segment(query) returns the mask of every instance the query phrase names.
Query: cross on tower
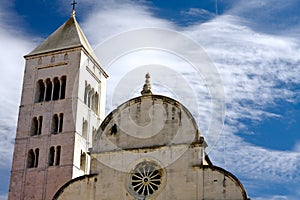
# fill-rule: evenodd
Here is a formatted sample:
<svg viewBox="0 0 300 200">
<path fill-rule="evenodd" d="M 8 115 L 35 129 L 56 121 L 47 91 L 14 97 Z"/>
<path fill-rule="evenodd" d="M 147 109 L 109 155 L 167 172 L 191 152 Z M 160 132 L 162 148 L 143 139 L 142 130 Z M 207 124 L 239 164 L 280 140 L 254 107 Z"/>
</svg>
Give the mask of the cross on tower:
<svg viewBox="0 0 300 200">
<path fill-rule="evenodd" d="M 74 0 L 73 1 L 71 4 L 72 6 L 72 10 L 75 11 L 75 5 L 78 3 Z"/>
</svg>

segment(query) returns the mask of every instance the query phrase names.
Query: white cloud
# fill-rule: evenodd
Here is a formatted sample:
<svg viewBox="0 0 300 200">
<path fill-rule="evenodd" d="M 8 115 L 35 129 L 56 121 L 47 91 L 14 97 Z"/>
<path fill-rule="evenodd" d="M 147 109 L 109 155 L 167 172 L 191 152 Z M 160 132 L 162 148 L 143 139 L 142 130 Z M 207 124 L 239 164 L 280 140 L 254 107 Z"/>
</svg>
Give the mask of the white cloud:
<svg viewBox="0 0 300 200">
<path fill-rule="evenodd" d="M 300 154 L 300 141 L 297 141 L 294 147 L 294 151 L 297 152 L 299 152 Z"/>
<path fill-rule="evenodd" d="M 105 39 L 112 37 L 117 34 L 127 31 L 148 27 L 174 28 L 173 24 L 166 20 L 161 19 L 153 17 L 153 15 L 150 11 L 151 9 L 143 4 L 130 1 L 122 1 L 118 0 L 114 1 L 106 0 L 104 1 L 90 1 L 91 4 L 93 4 L 93 9 L 84 21 L 81 27 L 84 29 L 85 33 L 89 39 L 89 41 L 95 45 L 97 45 Z"/>
<path fill-rule="evenodd" d="M 0 195 L 0 200 L 7 200 L 7 195 Z"/>
<path fill-rule="evenodd" d="M 184 10 L 180 12 L 180 14 L 185 16 L 192 17 L 200 17 L 205 19 L 209 19 L 215 16 L 215 14 L 210 12 L 207 10 L 199 8 L 189 8 L 188 10 Z"/>
<path fill-rule="evenodd" d="M 286 196 L 282 196 L 274 195 L 276 196 L 272 196 L 262 197 L 255 198 L 252 200 L 292 200 L 292 199 Z"/>
</svg>

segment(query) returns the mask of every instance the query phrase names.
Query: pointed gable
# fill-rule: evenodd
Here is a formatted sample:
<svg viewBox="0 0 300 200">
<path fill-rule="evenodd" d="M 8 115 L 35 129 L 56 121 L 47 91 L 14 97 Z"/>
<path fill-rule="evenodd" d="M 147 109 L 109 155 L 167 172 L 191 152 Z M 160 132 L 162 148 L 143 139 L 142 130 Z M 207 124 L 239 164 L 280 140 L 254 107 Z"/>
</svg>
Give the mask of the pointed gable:
<svg viewBox="0 0 300 200">
<path fill-rule="evenodd" d="M 26 56 L 30 56 L 39 54 L 49 52 L 66 49 L 70 48 L 79 47 L 81 46 L 85 48 L 85 50 L 92 54 L 92 49 L 87 40 L 76 19 L 74 15 L 72 15 L 69 19 L 54 32 L 44 41 L 31 52 Z"/>
</svg>

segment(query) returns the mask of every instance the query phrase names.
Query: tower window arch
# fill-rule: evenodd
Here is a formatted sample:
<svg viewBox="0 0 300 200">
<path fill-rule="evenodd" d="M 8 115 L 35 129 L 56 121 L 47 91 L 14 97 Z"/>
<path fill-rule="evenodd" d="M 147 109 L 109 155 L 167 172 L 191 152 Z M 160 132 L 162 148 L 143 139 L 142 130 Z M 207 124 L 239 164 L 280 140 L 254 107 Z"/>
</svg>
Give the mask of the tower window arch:
<svg viewBox="0 0 300 200">
<path fill-rule="evenodd" d="M 38 167 L 39 153 L 39 149 L 37 149 L 39 148 L 35 149 L 35 161 L 34 166 L 35 168 Z"/>
<path fill-rule="evenodd" d="M 33 149 L 30 149 L 28 152 L 27 164 L 27 168 L 33 168 L 34 166 L 35 158 Z"/>
<path fill-rule="evenodd" d="M 46 101 L 56 100 L 63 99 L 65 98 L 66 86 L 66 76 L 62 76 L 61 78 L 56 77 L 55 76 L 51 82 L 51 79 L 49 78 L 43 81 L 42 79 L 38 80 L 36 84 L 36 89 L 34 101 L 36 103 Z"/>
<path fill-rule="evenodd" d="M 40 135 L 42 131 L 43 117 L 41 116 L 37 117 L 33 117 L 32 120 L 31 125 L 30 136 L 33 136 Z"/>
<path fill-rule="evenodd" d="M 63 113 L 59 113 L 61 114 L 54 114 L 52 118 L 51 131 L 52 135 L 53 134 L 61 133 L 62 132 L 63 122 L 63 115 L 64 117 Z"/>
<path fill-rule="evenodd" d="M 82 138 L 83 136 L 86 140 L 87 138 L 87 134 L 88 136 L 87 132 L 88 134 L 88 121 L 84 119 L 83 118 L 82 132 Z"/>
<path fill-rule="evenodd" d="M 59 132 L 62 132 L 63 126 L 63 119 L 64 115 L 65 114 L 61 113 L 59 115 Z"/>
<path fill-rule="evenodd" d="M 54 163 L 55 149 L 52 145 L 52 147 L 50 147 L 49 153 L 48 164 L 49 166 L 53 166 Z"/>
<path fill-rule="evenodd" d="M 38 127 L 38 122 L 37 117 L 34 117 L 32 120 L 31 127 L 31 131 L 30 135 L 32 136 L 37 135 Z"/>
<path fill-rule="evenodd" d="M 53 165 L 57 166 L 60 165 L 61 151 L 61 146 L 55 146 L 57 147 L 51 146 L 49 152 L 48 162 L 48 166 L 55 166 Z"/>
<path fill-rule="evenodd" d="M 62 76 L 61 78 L 61 82 L 60 95 L 60 99 L 65 99 L 66 85 L 66 76 Z"/>
<path fill-rule="evenodd" d="M 61 150 L 61 146 L 57 146 L 56 148 L 55 163 L 56 166 L 60 165 Z"/>
<path fill-rule="evenodd" d="M 38 118 L 38 130 L 37 135 L 41 135 L 42 131 L 43 118 L 44 117 L 40 116 Z"/>
<path fill-rule="evenodd" d="M 98 116 L 99 110 L 99 96 L 97 92 L 94 94 L 93 103 L 93 110 Z"/>
<path fill-rule="evenodd" d="M 93 89 L 89 83 L 88 85 L 86 80 L 85 82 L 84 99 L 84 103 L 97 115 L 99 114 L 99 94 L 97 90 L 94 90 L 94 87 Z"/>
<path fill-rule="evenodd" d="M 52 98 L 52 83 L 50 79 L 48 79 L 50 78 L 46 79 L 45 84 L 46 82 L 46 90 L 45 101 L 50 101 Z"/>
<path fill-rule="evenodd" d="M 88 93 L 87 98 L 87 104 L 90 109 L 91 107 L 91 100 L 92 96 L 92 92 L 91 89 Z"/>
<path fill-rule="evenodd" d="M 58 78 L 56 76 L 53 80 L 53 88 L 54 86 L 53 91 L 53 96 L 52 100 L 58 100 L 60 96 L 60 82 Z"/>
<path fill-rule="evenodd" d="M 81 151 L 80 160 L 80 169 L 83 171 L 85 171 L 86 167 L 86 153 Z"/>
<path fill-rule="evenodd" d="M 58 133 L 58 129 L 59 119 L 57 114 L 54 114 L 52 118 L 52 124 L 51 133 L 53 134 L 57 134 Z"/>
<path fill-rule="evenodd" d="M 82 137 L 86 139 L 87 139 L 88 133 L 88 121 L 83 118 L 82 125 Z"/>
<path fill-rule="evenodd" d="M 87 106 L 89 103 L 89 94 L 91 90 L 91 89 L 90 85 L 86 85 L 85 89 L 84 98 L 84 102 Z"/>
<path fill-rule="evenodd" d="M 35 100 L 36 104 L 38 102 L 42 102 L 44 99 L 45 90 L 45 86 L 43 80 L 40 79 L 40 81 L 39 79 L 36 85 L 36 89 Z"/>
<path fill-rule="evenodd" d="M 38 167 L 39 154 L 39 150 L 37 147 L 35 150 L 31 149 L 28 151 L 27 160 L 27 168 L 34 168 Z"/>
</svg>

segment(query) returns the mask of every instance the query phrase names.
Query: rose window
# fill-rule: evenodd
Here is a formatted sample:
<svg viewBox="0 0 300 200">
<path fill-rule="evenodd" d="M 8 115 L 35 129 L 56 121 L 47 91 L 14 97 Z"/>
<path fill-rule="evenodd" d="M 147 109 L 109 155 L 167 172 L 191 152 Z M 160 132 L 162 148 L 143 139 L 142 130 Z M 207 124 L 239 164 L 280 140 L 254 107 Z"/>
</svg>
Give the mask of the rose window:
<svg viewBox="0 0 300 200">
<path fill-rule="evenodd" d="M 150 196 L 155 193 L 159 189 L 162 184 L 163 170 L 156 164 L 152 162 L 144 161 L 143 161 L 136 166 L 131 175 L 130 180 L 130 186 L 131 190 L 133 190 L 136 195 L 142 197 L 146 197 Z"/>
</svg>

